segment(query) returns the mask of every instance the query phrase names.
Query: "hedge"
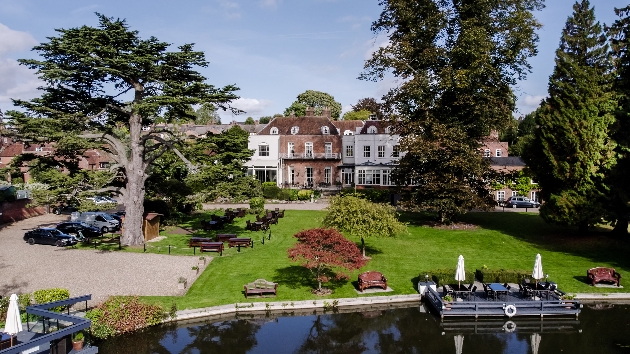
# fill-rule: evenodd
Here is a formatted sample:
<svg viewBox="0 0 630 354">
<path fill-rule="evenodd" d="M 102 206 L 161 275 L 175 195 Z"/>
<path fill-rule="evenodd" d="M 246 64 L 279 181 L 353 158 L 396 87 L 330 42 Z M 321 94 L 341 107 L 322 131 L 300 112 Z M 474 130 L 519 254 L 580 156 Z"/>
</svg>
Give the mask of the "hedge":
<svg viewBox="0 0 630 354">
<path fill-rule="evenodd" d="M 343 196 L 348 195 L 355 195 L 362 198 L 366 199 L 374 203 L 389 203 L 389 198 L 391 191 L 388 189 L 359 189 L 355 190 L 354 188 L 344 188 L 339 194 Z"/>
<path fill-rule="evenodd" d="M 110 298 L 102 304 L 86 313 L 86 317 L 92 321 L 91 332 L 94 337 L 102 339 L 115 335 L 131 332 L 143 328 L 159 324 L 168 316 L 160 306 L 146 304 L 139 301 L 138 297 L 126 296 L 116 296 Z"/>
<path fill-rule="evenodd" d="M 33 293 L 33 298 L 37 304 L 42 304 L 57 301 L 69 299 L 70 294 L 68 289 L 58 288 L 53 288 L 49 289 L 44 289 L 38 290 Z M 61 312 L 66 308 L 62 306 L 63 307 L 56 307 L 49 310 L 54 311 Z"/>
<path fill-rule="evenodd" d="M 475 273 L 478 280 L 483 283 L 513 283 L 520 284 L 523 279 L 531 277 L 531 271 L 520 270 L 492 269 L 477 269 Z"/>
<path fill-rule="evenodd" d="M 420 273 L 419 278 L 420 282 L 425 280 L 425 275 L 429 275 L 429 278 L 437 284 L 437 286 L 442 286 L 448 284 L 457 284 L 455 278 L 456 268 L 452 268 L 448 269 L 442 269 L 428 270 L 430 271 Z M 465 276 L 466 280 L 462 283 L 472 283 L 475 279 L 475 272 L 471 271 L 465 271 Z"/>
</svg>

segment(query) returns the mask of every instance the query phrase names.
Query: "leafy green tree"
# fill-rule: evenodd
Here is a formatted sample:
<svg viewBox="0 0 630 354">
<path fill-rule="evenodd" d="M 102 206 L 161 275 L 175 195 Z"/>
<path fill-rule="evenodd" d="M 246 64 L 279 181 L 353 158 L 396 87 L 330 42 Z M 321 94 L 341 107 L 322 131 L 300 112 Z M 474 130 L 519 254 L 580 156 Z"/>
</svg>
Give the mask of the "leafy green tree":
<svg viewBox="0 0 630 354">
<path fill-rule="evenodd" d="M 583 231 L 600 221 L 605 214 L 602 202 L 607 189 L 604 183 L 605 177 L 615 163 L 614 151 L 615 143 L 609 138 L 610 128 L 614 121 L 613 111 L 615 103 L 611 88 L 611 63 L 607 42 L 600 24 L 595 19 L 594 11 L 588 0 L 574 3 L 574 12 L 567 20 L 555 58 L 556 66 L 549 80 L 549 97 L 541 104 L 542 108 L 536 117 L 537 129 L 532 147 L 524 156 L 528 165 L 533 171 L 541 189 L 540 195 L 545 202 L 541 207 L 540 214 L 547 222 L 577 226 Z"/>
<path fill-rule="evenodd" d="M 614 232 L 623 235 L 628 235 L 628 220 L 630 213 L 630 185 L 627 180 L 630 175 L 630 54 L 628 50 L 630 43 L 630 6 L 614 10 L 619 19 L 609 28 L 616 72 L 613 88 L 617 96 L 619 108 L 615 113 L 616 121 L 611 132 L 611 137 L 616 143 L 617 163 L 609 175 L 606 183 L 610 188 L 609 199 L 606 205 L 609 215 L 607 216 L 615 225 Z"/>
<path fill-rule="evenodd" d="M 247 117 L 245 121 L 244 122 L 245 125 L 254 125 L 255 123 L 254 119 L 251 117 Z"/>
<path fill-rule="evenodd" d="M 323 219 L 323 227 L 335 228 L 340 231 L 361 238 L 363 255 L 365 258 L 365 238 L 374 237 L 392 237 L 407 231 L 406 225 L 397 220 L 395 208 L 389 205 L 373 203 L 369 201 L 355 196 L 348 195 L 344 196 L 336 196 L 330 199 L 327 216 Z"/>
<path fill-rule="evenodd" d="M 374 98 L 363 98 L 358 100 L 356 104 L 352 106 L 353 111 L 357 112 L 365 110 L 377 115 L 377 118 L 380 120 L 384 118 L 383 109 L 382 104 L 378 103 Z"/>
<path fill-rule="evenodd" d="M 359 111 L 349 111 L 345 113 L 344 114 L 342 118 L 344 120 L 368 120 L 373 113 L 367 110 L 361 110 Z"/>
<path fill-rule="evenodd" d="M 180 135 L 174 130 L 159 127 L 143 132 L 142 128 L 158 122 L 175 123 L 195 120 L 191 105 L 209 103 L 220 109 L 229 109 L 228 103 L 237 97 L 233 92 L 238 89 L 232 85 L 220 88 L 207 84 L 205 78 L 194 68 L 208 66 L 204 54 L 193 50 L 192 44 L 181 45 L 174 51 L 169 51 L 169 44 L 155 38 L 141 39 L 137 31 L 131 31 L 124 20 L 109 18 L 99 14 L 99 27 L 83 27 L 57 30 L 59 35 L 34 48 L 44 59 L 20 60 L 21 63 L 36 71 L 44 83 L 42 96 L 31 101 L 14 100 L 16 105 L 26 109 L 27 113 L 13 111 L 9 113 L 23 140 L 56 142 L 57 156 L 71 158 L 90 147 L 103 149 L 115 163 L 111 169 L 122 176 L 124 186 L 118 189 L 127 211 L 122 241 L 126 245 L 142 244 L 143 240 L 141 232 L 146 179 L 152 162 L 167 151 L 177 149 L 174 145 Z"/>
<path fill-rule="evenodd" d="M 331 112 L 331 118 L 335 120 L 339 119 L 342 107 L 340 102 L 335 101 L 334 97 L 327 93 L 312 90 L 308 90 L 298 95 L 296 100 L 285 110 L 284 115 L 286 116 L 290 116 L 292 112 L 297 116 L 305 116 L 307 107 L 313 107 L 316 115 L 321 115 L 324 108 L 328 108 Z"/>
<path fill-rule="evenodd" d="M 214 104 L 209 103 L 205 103 L 195 111 L 195 124 L 200 125 L 221 124 L 221 120 L 216 108 Z"/>
<path fill-rule="evenodd" d="M 526 115 L 518 120 L 518 125 L 517 129 L 516 136 L 509 145 L 509 154 L 513 156 L 523 156 L 526 150 L 530 148 L 533 142 L 536 123 L 536 116 L 541 107 L 537 110 Z"/>
<path fill-rule="evenodd" d="M 262 124 L 267 124 L 274 118 L 271 116 L 262 116 L 261 118 L 260 116 L 259 123 Z"/>
<path fill-rule="evenodd" d="M 515 105 L 515 98 L 511 87 L 529 71 L 528 58 L 536 54 L 537 30 L 540 26 L 531 12 L 543 8 L 543 0 L 467 1 L 441 0 L 380 0 L 383 10 L 379 19 L 372 24 L 373 33 L 387 35 L 390 45 L 379 48 L 366 63 L 360 79 L 376 81 L 391 73 L 401 83 L 382 97 L 391 119 L 398 120 L 398 131 L 401 136 L 401 150 L 408 151 L 394 172 L 393 179 L 400 186 L 409 186 L 402 189 L 404 198 L 421 208 L 437 212 L 444 222 L 472 208 L 490 208 L 493 203 L 487 181 L 490 167 L 479 152 L 481 139 L 494 130 L 500 130 L 510 123 Z"/>
</svg>

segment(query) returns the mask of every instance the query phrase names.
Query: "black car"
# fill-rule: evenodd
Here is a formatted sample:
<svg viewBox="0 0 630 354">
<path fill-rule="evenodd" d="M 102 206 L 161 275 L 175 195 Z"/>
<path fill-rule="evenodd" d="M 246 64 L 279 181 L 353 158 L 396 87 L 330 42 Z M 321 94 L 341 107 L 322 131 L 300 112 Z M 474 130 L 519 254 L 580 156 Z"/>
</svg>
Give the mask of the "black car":
<svg viewBox="0 0 630 354">
<path fill-rule="evenodd" d="M 31 245 L 36 243 L 54 245 L 60 247 L 66 246 L 73 245 L 77 244 L 77 239 L 70 235 L 64 233 L 57 229 L 53 228 L 39 228 L 26 232 L 23 239 Z"/>
<path fill-rule="evenodd" d="M 513 196 L 508 199 L 508 200 L 505 205 L 506 207 L 511 208 L 538 208 L 541 204 L 537 202 L 529 199 L 529 198 L 521 196 Z"/>
<path fill-rule="evenodd" d="M 85 223 L 81 222 L 63 222 L 56 225 L 56 228 L 64 233 L 72 235 L 77 235 L 79 240 L 86 238 L 98 237 L 102 235 L 102 233 L 100 229 L 89 225 Z"/>
<path fill-rule="evenodd" d="M 58 205 L 60 206 L 53 207 L 52 210 L 53 213 L 58 215 L 63 214 L 69 215 L 74 212 L 78 211 L 78 207 L 74 205 Z"/>
</svg>

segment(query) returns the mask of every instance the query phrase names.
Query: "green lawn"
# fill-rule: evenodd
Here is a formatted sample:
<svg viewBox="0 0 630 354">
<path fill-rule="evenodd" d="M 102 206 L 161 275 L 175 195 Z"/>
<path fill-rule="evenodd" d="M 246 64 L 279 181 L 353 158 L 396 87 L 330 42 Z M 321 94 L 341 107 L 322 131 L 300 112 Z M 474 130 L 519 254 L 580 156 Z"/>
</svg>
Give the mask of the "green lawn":
<svg viewBox="0 0 630 354">
<path fill-rule="evenodd" d="M 623 274 L 630 274 L 630 245 L 628 241 L 613 239 L 603 233 L 580 237 L 574 230 L 545 224 L 537 214 L 523 213 L 470 213 L 461 220 L 478 226 L 472 230 L 437 229 L 424 225 L 421 214 L 406 214 L 401 217 L 409 224 L 409 233 L 395 238 L 367 238 L 367 254 L 372 258 L 362 270 L 378 270 L 387 277 L 394 294 L 411 294 L 421 272 L 438 268 L 456 268 L 458 254 L 464 255 L 467 269 L 472 270 L 482 267 L 531 270 L 536 253 L 542 254 L 544 272 L 566 292 L 608 292 L 627 291 L 626 289 L 592 288 L 585 283 L 587 269 L 594 266 L 614 267 Z M 237 219 L 235 224 L 220 233 L 236 233 L 244 237 L 251 237 L 257 242 L 253 249 L 228 249 L 221 258 L 216 256 L 185 295 L 181 297 L 144 297 L 148 301 L 169 306 L 175 301 L 179 309 L 205 307 L 246 301 L 242 292 L 244 284 L 261 277 L 279 283 L 277 301 L 316 299 L 309 291 L 314 285 L 309 272 L 287 259 L 287 250 L 294 242 L 293 234 L 304 229 L 318 227 L 325 214 L 323 211 L 289 211 L 272 229 L 271 239 L 261 243 L 263 232 L 244 231 L 245 219 Z M 176 245 L 171 252 L 191 254 L 191 250 L 186 249 L 187 235 L 173 235 L 163 232 L 168 238 L 160 242 L 161 248 L 147 251 L 164 253 L 166 244 Z M 329 298 L 360 296 L 353 290 L 358 272 L 354 272 L 350 281 L 326 285 L 335 291 Z M 182 227 L 192 229 L 199 228 L 200 213 Z M 269 300 L 252 298 L 246 302 Z"/>
</svg>

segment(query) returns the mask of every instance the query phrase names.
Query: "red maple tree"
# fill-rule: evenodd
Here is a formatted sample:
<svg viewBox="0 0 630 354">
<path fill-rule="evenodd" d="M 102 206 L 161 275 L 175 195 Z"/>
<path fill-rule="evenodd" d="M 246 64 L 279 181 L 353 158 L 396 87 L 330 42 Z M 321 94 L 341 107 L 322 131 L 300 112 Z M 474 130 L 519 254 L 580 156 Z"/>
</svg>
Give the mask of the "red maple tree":
<svg viewBox="0 0 630 354">
<path fill-rule="evenodd" d="M 316 228 L 302 231 L 294 235 L 298 240 L 298 243 L 288 250 L 288 255 L 291 260 L 301 262 L 301 264 L 312 272 L 318 283 L 318 290 L 322 290 L 321 286 L 322 282 L 327 282 L 332 277 L 339 279 L 348 279 L 346 272 L 361 268 L 367 261 L 362 255 L 360 250 L 355 244 L 344 237 L 338 230 L 331 229 Z"/>
</svg>

